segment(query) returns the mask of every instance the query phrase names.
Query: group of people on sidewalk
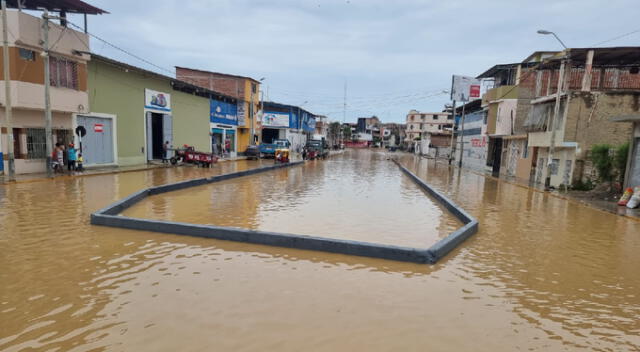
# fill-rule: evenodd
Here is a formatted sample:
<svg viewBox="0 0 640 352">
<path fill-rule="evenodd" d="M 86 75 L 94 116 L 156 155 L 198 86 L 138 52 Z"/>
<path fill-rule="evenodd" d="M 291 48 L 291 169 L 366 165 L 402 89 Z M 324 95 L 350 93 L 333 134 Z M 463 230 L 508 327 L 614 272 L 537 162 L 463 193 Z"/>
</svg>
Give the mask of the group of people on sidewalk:
<svg viewBox="0 0 640 352">
<path fill-rule="evenodd" d="M 80 172 L 84 171 L 83 164 L 83 159 L 82 154 L 77 151 L 73 143 L 69 144 L 67 149 L 65 150 L 65 145 L 61 143 L 56 143 L 52 155 L 52 167 L 55 173 L 64 173 L 65 157 L 65 152 L 66 150 L 66 161 L 67 169 L 70 174 L 76 172 L 76 171 Z"/>
</svg>

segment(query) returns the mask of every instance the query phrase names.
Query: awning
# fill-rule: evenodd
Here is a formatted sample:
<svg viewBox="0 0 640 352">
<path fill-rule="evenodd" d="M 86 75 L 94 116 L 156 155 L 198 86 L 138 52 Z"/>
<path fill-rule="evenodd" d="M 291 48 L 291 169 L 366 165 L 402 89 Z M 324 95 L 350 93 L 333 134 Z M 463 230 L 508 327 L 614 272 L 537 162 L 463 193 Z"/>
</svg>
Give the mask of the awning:
<svg viewBox="0 0 640 352">
<path fill-rule="evenodd" d="M 96 15 L 99 14 L 107 14 L 108 12 L 79 0 L 7 0 L 7 7 L 12 8 L 17 8 L 29 10 L 37 10 L 46 9 L 50 11 L 76 13 Z"/>
<path fill-rule="evenodd" d="M 640 122 L 640 115 L 620 115 L 622 116 L 617 116 L 610 119 L 610 121 L 615 122 Z"/>
</svg>

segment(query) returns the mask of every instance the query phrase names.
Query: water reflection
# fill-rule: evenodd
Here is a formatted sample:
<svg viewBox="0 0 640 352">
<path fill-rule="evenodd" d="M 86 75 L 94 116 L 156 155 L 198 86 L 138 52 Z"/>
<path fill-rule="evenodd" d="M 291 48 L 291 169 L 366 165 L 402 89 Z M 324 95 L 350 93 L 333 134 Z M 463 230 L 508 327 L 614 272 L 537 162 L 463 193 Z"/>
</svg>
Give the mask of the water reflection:
<svg viewBox="0 0 640 352">
<path fill-rule="evenodd" d="M 186 237 L 89 226 L 88 214 L 143 187 L 257 166 L 255 162 L 216 165 L 212 170 L 185 168 L 167 169 L 4 186 L 0 188 L 0 350 L 210 350 L 319 350 L 418 350 L 422 349 L 476 351 L 551 350 L 631 351 L 640 349 L 640 292 L 638 223 L 533 191 L 396 152 L 403 163 L 480 220 L 480 232 L 435 266 L 421 265 Z M 250 183 L 227 188 L 237 195 L 220 200 L 205 191 L 197 200 L 217 211 L 228 203 L 243 203 L 251 218 L 264 211 L 262 198 L 284 203 L 286 197 L 271 193 L 273 187 Z M 313 163 L 310 173 L 320 175 L 307 189 L 304 168 L 273 174 L 273 184 L 311 197 L 317 187 L 327 187 L 342 175 Z M 366 169 L 373 163 L 383 169 L 388 162 L 374 152 L 360 151 L 335 161 L 337 170 Z M 375 189 L 376 180 L 362 175 L 350 175 L 362 194 Z M 180 216 L 189 207 L 171 207 L 171 213 Z M 407 188 L 406 178 L 400 178 L 396 187 Z M 393 169 L 380 173 L 392 179 Z"/>
<path fill-rule="evenodd" d="M 354 151 L 323 161 L 313 161 L 302 166 L 274 171 L 249 177 L 245 177 L 150 197 L 124 212 L 125 216 L 202 224 L 239 227 L 268 231 L 291 233 L 427 248 L 462 225 L 447 211 L 423 192 L 390 161 L 384 153 L 374 153 L 367 151 Z"/>
</svg>

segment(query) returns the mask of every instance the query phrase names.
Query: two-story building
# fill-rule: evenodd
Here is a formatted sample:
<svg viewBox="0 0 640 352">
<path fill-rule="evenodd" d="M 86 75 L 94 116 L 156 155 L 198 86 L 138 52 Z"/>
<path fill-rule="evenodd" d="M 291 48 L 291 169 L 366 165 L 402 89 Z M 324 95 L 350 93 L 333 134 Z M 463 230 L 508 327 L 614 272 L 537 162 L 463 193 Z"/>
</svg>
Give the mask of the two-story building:
<svg viewBox="0 0 640 352">
<path fill-rule="evenodd" d="M 5 152 L 11 139 L 15 161 L 15 173 L 36 173 L 46 171 L 47 139 L 50 138 L 51 144 L 60 143 L 68 144 L 74 141 L 74 131 L 76 115 L 89 112 L 87 77 L 87 65 L 90 59 L 89 55 L 82 53 L 89 50 L 89 38 L 87 34 L 65 26 L 65 12 L 92 14 L 103 14 L 105 11 L 79 1 L 49 1 L 45 6 L 60 12 L 60 25 L 52 20 L 48 21 L 48 35 L 52 44 L 48 51 L 49 56 L 50 86 L 50 98 L 52 114 L 52 134 L 48 136 L 45 132 L 45 64 L 42 38 L 43 18 L 19 10 L 7 9 L 7 17 L 9 56 L 9 77 L 2 76 L 2 80 L 9 79 L 12 105 L 12 117 L 9 128 L 4 109 L 0 109 L 0 143 Z M 4 82 L 0 86 L 0 104 L 6 105 Z M 7 162 L 7 152 L 3 155 L 5 170 Z"/>
<path fill-rule="evenodd" d="M 631 124 L 617 123 L 611 120 L 616 116 L 636 114 L 640 111 L 640 47 L 613 47 L 611 48 L 570 48 L 544 61 L 536 67 L 535 73 L 521 79 L 528 80 L 533 89 L 534 97 L 531 101 L 531 109 L 524 122 L 524 127 L 528 132 L 528 145 L 531 149 L 535 172 L 533 179 L 536 183 L 545 183 L 547 168 L 550 168 L 550 186 L 569 186 L 580 180 L 597 177 L 589 159 L 589 153 L 592 146 L 598 144 L 620 145 L 628 141 L 633 133 Z M 553 137 L 555 137 L 555 149 L 550 159 L 549 155 Z"/>
<path fill-rule="evenodd" d="M 213 138 L 226 138 L 234 133 L 232 155 L 244 153 L 247 147 L 252 144 L 252 138 L 255 145 L 260 139 L 261 123 L 259 114 L 260 102 L 260 87 L 261 81 L 249 77 L 215 72 L 182 67 L 176 67 L 176 78 L 185 82 L 230 96 L 238 100 L 237 111 L 237 124 L 222 123 L 223 121 L 211 127 L 217 135 Z"/>
</svg>

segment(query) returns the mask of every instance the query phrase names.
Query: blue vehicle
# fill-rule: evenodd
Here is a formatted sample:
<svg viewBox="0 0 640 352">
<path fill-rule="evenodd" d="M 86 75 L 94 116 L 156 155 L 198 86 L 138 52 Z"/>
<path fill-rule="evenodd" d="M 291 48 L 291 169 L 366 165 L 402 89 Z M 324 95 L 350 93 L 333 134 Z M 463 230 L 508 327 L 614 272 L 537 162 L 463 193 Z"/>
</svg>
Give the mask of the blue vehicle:
<svg viewBox="0 0 640 352">
<path fill-rule="evenodd" d="M 274 158 L 275 156 L 276 149 L 288 149 L 291 144 L 287 139 L 274 139 L 272 143 L 262 143 L 259 148 L 261 158 Z"/>
</svg>

